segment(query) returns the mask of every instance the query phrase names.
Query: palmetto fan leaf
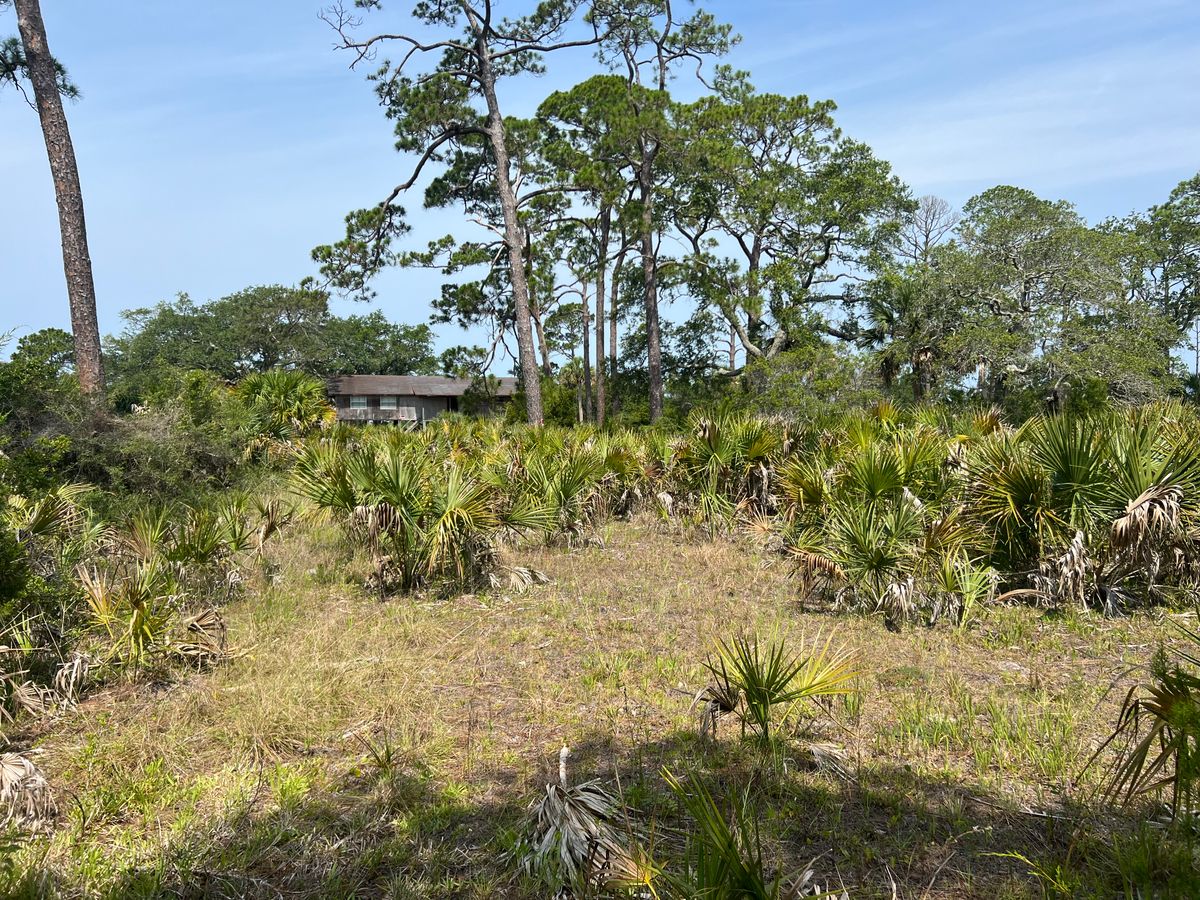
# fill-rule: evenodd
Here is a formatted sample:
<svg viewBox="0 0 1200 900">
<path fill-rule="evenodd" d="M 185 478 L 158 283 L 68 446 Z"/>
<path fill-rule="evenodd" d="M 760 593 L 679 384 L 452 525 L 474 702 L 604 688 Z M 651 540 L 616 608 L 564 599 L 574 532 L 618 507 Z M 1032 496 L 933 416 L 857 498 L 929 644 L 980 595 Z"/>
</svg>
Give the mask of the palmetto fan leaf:
<svg viewBox="0 0 1200 900">
<path fill-rule="evenodd" d="M 892 438 L 892 451 L 898 465 L 902 484 L 919 496 L 927 498 L 940 492 L 941 480 L 941 468 L 947 454 L 947 443 L 944 437 L 931 427 L 922 426 L 897 432 Z"/>
<path fill-rule="evenodd" d="M 905 486 L 901 465 L 896 453 L 890 448 L 873 442 L 849 460 L 841 478 L 841 485 L 853 497 L 869 504 L 875 504 L 896 498 Z"/>
<path fill-rule="evenodd" d="M 831 560 L 837 563 L 847 579 L 854 585 L 866 590 L 872 603 L 877 601 L 885 587 L 910 563 L 911 554 L 910 540 L 916 536 L 920 520 L 903 511 L 905 504 L 896 507 L 885 516 L 871 506 L 841 505 L 835 508 L 827 526 Z"/>
<path fill-rule="evenodd" d="M 785 461 L 778 469 L 778 486 L 779 492 L 786 502 L 786 512 L 794 518 L 810 510 L 817 514 L 829 502 L 831 491 L 830 481 L 824 466 L 819 459 L 792 457 Z"/>
<path fill-rule="evenodd" d="M 292 488 L 299 494 L 311 501 L 320 509 L 334 511 L 346 517 L 359 505 L 358 493 L 350 476 L 346 452 L 336 444 L 329 442 L 309 442 L 299 448 L 294 457 L 291 479 Z"/>
<path fill-rule="evenodd" d="M 1174 662 L 1161 654 L 1152 667 L 1152 682 L 1144 688 L 1134 686 L 1127 695 L 1113 733 L 1095 753 L 1088 765 L 1094 764 L 1106 748 L 1122 740 L 1126 742 L 1110 768 L 1106 792 L 1109 797 L 1127 803 L 1142 795 L 1163 789 L 1170 790 L 1172 818 L 1195 814 L 1200 773 L 1200 677 L 1197 673 L 1198 660 L 1195 651 L 1176 651 Z M 1180 628 L 1191 647 L 1200 647 L 1200 633 Z"/>
<path fill-rule="evenodd" d="M 1103 513 L 1106 486 L 1111 479 L 1106 437 L 1110 424 L 1104 420 L 1058 416 L 1031 420 L 1021 429 L 1020 436 L 1029 446 L 1031 458 L 1045 471 L 1049 481 L 1050 496 L 1058 519 L 1069 529 L 1089 530 Z"/>
<path fill-rule="evenodd" d="M 425 570 L 430 577 L 452 572 L 457 581 L 465 584 L 478 580 L 490 563 L 491 545 L 486 539 L 503 524 L 493 504 L 489 486 L 466 477 L 458 468 L 452 468 L 443 487 L 432 496 L 429 511 L 429 521 L 425 528 Z"/>
<path fill-rule="evenodd" d="M 772 727 L 776 721 L 774 709 L 782 704 L 788 707 L 780 721 L 788 719 L 800 703 L 844 692 L 854 673 L 850 670 L 851 655 L 840 647 L 834 648 L 832 636 L 822 641 L 820 635 L 799 655 L 789 652 L 782 641 L 776 640 L 764 646 L 758 638 L 740 635 L 731 641 L 718 643 L 719 663 L 705 664 L 719 685 L 717 693 L 723 701 L 733 700 L 732 688 L 740 689 L 742 713 L 747 723 L 754 727 L 763 743 L 769 742 Z"/>
<path fill-rule="evenodd" d="M 1038 558 L 1043 540 L 1062 531 L 1062 520 L 1056 515 L 1050 481 L 1045 469 L 1032 458 L 1028 444 L 1005 432 L 998 432 L 974 445 L 968 464 L 971 482 L 969 499 L 973 513 L 994 534 L 996 555 L 1005 568 L 1020 569 Z"/>
<path fill-rule="evenodd" d="M 4 518 L 22 541 L 32 539 L 48 539 L 62 536 L 80 524 L 84 515 L 79 502 L 94 489 L 88 484 L 67 484 L 58 486 L 37 500 L 32 500 L 16 495 L 8 497 L 6 506 L 3 510 Z"/>
</svg>

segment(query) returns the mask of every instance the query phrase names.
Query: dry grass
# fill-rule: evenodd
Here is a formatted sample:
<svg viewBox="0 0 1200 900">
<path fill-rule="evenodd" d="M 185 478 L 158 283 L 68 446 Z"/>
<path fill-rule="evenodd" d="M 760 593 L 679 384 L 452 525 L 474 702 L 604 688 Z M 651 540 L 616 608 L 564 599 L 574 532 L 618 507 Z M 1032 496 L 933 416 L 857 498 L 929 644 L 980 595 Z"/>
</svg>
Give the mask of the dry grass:
<svg viewBox="0 0 1200 900">
<path fill-rule="evenodd" d="M 229 647 L 242 655 L 214 669 L 155 684 L 110 684 L 29 736 L 63 809 L 56 832 L 18 848 L 8 892 L 16 896 L 248 896 L 535 897 L 537 885 L 517 878 L 506 859 L 528 801 L 556 779 L 559 747 L 571 745 L 573 779 L 603 778 L 664 836 L 659 851 L 670 856 L 681 810 L 660 777 L 660 769 L 703 772 L 718 793 L 735 784 L 755 784 L 770 852 L 787 865 L 802 867 L 815 857 L 818 877 L 864 898 L 1037 897 L 1057 879 L 1069 894 L 1111 896 L 1144 868 L 1151 881 L 1183 866 L 1174 850 L 1099 808 L 1095 800 L 1098 773 L 1079 771 L 1114 722 L 1120 699 L 1167 629 L 1160 613 L 1113 621 L 1073 612 L 1057 618 L 1026 608 L 997 608 L 967 630 L 913 628 L 894 635 L 876 618 L 841 618 L 802 609 L 788 562 L 731 542 L 709 542 L 632 525 L 607 527 L 604 544 L 579 550 L 524 548 L 509 561 L 547 572 L 552 583 L 517 594 L 498 593 L 431 602 L 401 598 L 382 603 L 359 588 L 369 566 L 343 559 L 333 532 L 297 527 L 271 551 L 279 570 L 226 612 Z M 834 725 L 816 725 L 812 740 L 842 746 L 848 781 L 780 742 L 768 758 L 727 723 L 716 746 L 699 739 L 693 697 L 709 678 L 704 664 L 716 641 L 743 630 L 792 642 L 831 629 L 856 653 L 860 674 L 851 693 L 829 703 Z"/>
</svg>

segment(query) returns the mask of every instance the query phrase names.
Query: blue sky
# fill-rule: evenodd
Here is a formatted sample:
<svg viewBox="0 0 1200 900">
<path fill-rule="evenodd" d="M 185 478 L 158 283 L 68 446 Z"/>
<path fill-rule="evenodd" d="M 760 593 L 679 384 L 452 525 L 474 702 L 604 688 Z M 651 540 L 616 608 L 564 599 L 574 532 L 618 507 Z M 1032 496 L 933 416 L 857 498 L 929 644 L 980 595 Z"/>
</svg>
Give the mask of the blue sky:
<svg viewBox="0 0 1200 900">
<path fill-rule="evenodd" d="M 333 36 L 309 0 L 214 0 L 193 4 L 146 0 L 42 0 L 52 49 L 67 65 L 84 96 L 68 109 L 84 189 L 102 332 L 120 331 L 120 310 L 150 305 L 184 291 L 197 300 L 216 298 L 253 284 L 296 281 L 313 271 L 309 249 L 337 237 L 346 211 L 375 202 L 406 174 L 407 162 L 392 149 L 391 130 L 362 75 L 332 50 Z M 958 205 L 986 187 L 1005 182 L 1071 201 L 1092 221 L 1150 206 L 1200 168 L 1200 5 L 1196 0 L 1008 0 L 1004 3 L 769 0 L 715 0 L 704 5 L 744 37 L 729 61 L 750 71 L 760 90 L 835 99 L 844 132 L 871 145 L 918 194 L 935 193 Z M 53 194 L 36 116 L 12 90 L 0 94 L 0 332 L 69 324 Z M 377 306 L 395 321 L 424 322 L 438 282 L 428 274 L 392 273 L 380 280 Z M 589 75 L 595 65 L 585 53 L 549 60 L 550 72 L 541 79 L 507 84 L 502 99 L 509 114 L 530 114 L 541 96 Z M 406 202 L 417 241 L 463 227 L 452 212 L 424 213 L 417 195 Z M 397 31 L 412 3 L 394 0 L 367 21 Z M 0 11 L 0 37 L 16 32 L 13 12 Z M 464 342 L 464 335 L 443 326 L 438 346 Z M 367 310 L 338 300 L 338 313 Z M 497 3 L 519 11 L 529 3 Z"/>
</svg>

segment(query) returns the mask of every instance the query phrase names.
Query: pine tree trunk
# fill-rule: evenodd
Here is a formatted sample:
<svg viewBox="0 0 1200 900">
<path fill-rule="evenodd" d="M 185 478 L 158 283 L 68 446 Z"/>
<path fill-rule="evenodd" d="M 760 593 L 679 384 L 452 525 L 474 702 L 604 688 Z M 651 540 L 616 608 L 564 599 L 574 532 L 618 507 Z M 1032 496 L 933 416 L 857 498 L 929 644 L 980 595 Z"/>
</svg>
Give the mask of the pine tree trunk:
<svg viewBox="0 0 1200 900">
<path fill-rule="evenodd" d="M 619 351 L 618 330 L 619 296 L 619 276 L 624 264 L 627 249 L 623 246 L 615 258 L 612 272 L 609 323 L 609 345 L 608 349 L 610 362 L 609 377 L 615 377 L 617 371 Z M 625 241 L 624 233 L 621 240 Z"/>
<path fill-rule="evenodd" d="M 87 241 L 83 201 L 76 160 L 60 93 L 55 63 L 50 53 L 38 0 L 14 0 L 18 26 L 46 146 L 58 207 L 63 258 L 75 347 L 75 364 L 81 390 L 94 404 L 102 403 L 104 396 L 103 368 L 93 276 Z"/>
<path fill-rule="evenodd" d="M 537 302 L 531 299 L 530 304 L 530 313 L 537 345 L 541 358 L 541 373 L 548 377 L 552 375 L 550 352 L 546 338 L 541 310 Z"/>
<path fill-rule="evenodd" d="M 644 290 L 649 386 L 649 405 L 650 423 L 655 423 L 661 418 L 663 410 L 663 383 L 661 363 L 661 345 L 657 298 L 656 269 L 653 223 L 653 187 L 651 182 L 650 163 L 648 159 L 643 163 L 639 176 L 640 197 L 642 204 L 641 241 L 641 251 L 644 279 Z"/>
<path fill-rule="evenodd" d="M 606 267 L 610 228 L 610 207 L 606 204 L 601 206 L 599 214 L 599 244 L 596 290 L 595 324 L 596 396 L 596 422 L 599 427 L 603 427 L 606 415 L 605 336 Z"/>
<path fill-rule="evenodd" d="M 591 319 L 585 289 L 581 292 L 582 334 L 582 366 L 584 397 L 584 421 L 593 421 L 593 401 L 590 356 L 590 333 Z"/>
<path fill-rule="evenodd" d="M 544 422 L 540 377 L 535 357 L 531 319 L 529 287 L 524 260 L 525 243 L 517 214 L 517 201 L 511 181 L 505 129 L 495 90 L 495 76 L 487 46 L 487 35 L 480 35 L 476 37 L 480 68 L 480 83 L 488 108 L 487 130 L 496 165 L 496 185 L 505 227 L 505 240 L 509 254 L 511 283 L 515 310 L 519 368 L 526 396 L 527 421 L 538 426 Z"/>
</svg>

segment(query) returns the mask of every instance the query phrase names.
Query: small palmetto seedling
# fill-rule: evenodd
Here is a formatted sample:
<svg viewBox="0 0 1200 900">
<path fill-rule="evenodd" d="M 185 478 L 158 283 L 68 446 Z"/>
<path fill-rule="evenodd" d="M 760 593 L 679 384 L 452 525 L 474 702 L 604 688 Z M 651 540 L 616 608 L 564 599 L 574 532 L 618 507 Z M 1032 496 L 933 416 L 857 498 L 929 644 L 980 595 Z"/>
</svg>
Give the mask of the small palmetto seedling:
<svg viewBox="0 0 1200 900">
<path fill-rule="evenodd" d="M 81 565 L 75 570 L 94 623 L 105 629 L 110 641 L 109 660 L 116 660 L 127 666 L 136 667 L 152 652 L 165 646 L 173 622 L 178 598 L 176 581 L 169 565 L 160 557 L 155 556 L 146 561 L 139 561 L 125 569 L 114 567 L 88 569 Z"/>
<path fill-rule="evenodd" d="M 1196 814 L 1197 787 L 1200 783 L 1200 655 L 1200 632 L 1180 628 L 1195 651 L 1176 651 L 1174 662 L 1161 651 L 1152 663 L 1152 683 L 1146 687 L 1134 686 L 1126 697 L 1115 730 L 1091 758 L 1090 766 L 1108 746 L 1120 740 L 1128 742 L 1111 767 L 1106 794 L 1127 804 L 1142 795 L 1164 789 L 1171 793 L 1170 816 L 1175 820 Z"/>
<path fill-rule="evenodd" d="M 834 648 L 832 634 L 823 643 L 818 635 L 807 655 L 792 655 L 781 640 L 762 647 L 758 639 L 740 635 L 730 643 L 720 642 L 719 649 L 721 668 L 729 682 L 741 690 L 743 720 L 754 728 L 763 744 L 769 744 L 778 706 L 788 707 L 778 722 L 787 721 L 799 705 L 819 698 L 847 693 L 853 676 L 850 654 L 843 648 Z M 708 669 L 718 678 L 718 671 L 710 664 Z"/>
<path fill-rule="evenodd" d="M 730 673 L 724 655 L 718 655 L 714 661 L 711 657 L 705 664 L 713 679 L 711 683 L 696 694 L 691 709 L 702 702 L 699 730 L 701 738 L 707 738 L 716 741 L 719 720 L 726 715 L 737 711 L 742 699 L 742 689 Z"/>
<path fill-rule="evenodd" d="M 804 897 L 836 897 L 840 895 L 823 891 L 814 881 L 814 871 L 810 868 L 791 878 L 786 878 L 782 870 L 769 865 L 763 850 L 757 815 L 748 792 L 741 792 L 728 809 L 724 810 L 699 778 L 680 778 L 665 769 L 662 776 L 688 812 L 694 829 L 690 837 L 685 867 L 681 873 L 670 873 L 663 878 L 663 896 L 686 898 L 742 898 L 746 900 L 799 900 Z"/>
</svg>

